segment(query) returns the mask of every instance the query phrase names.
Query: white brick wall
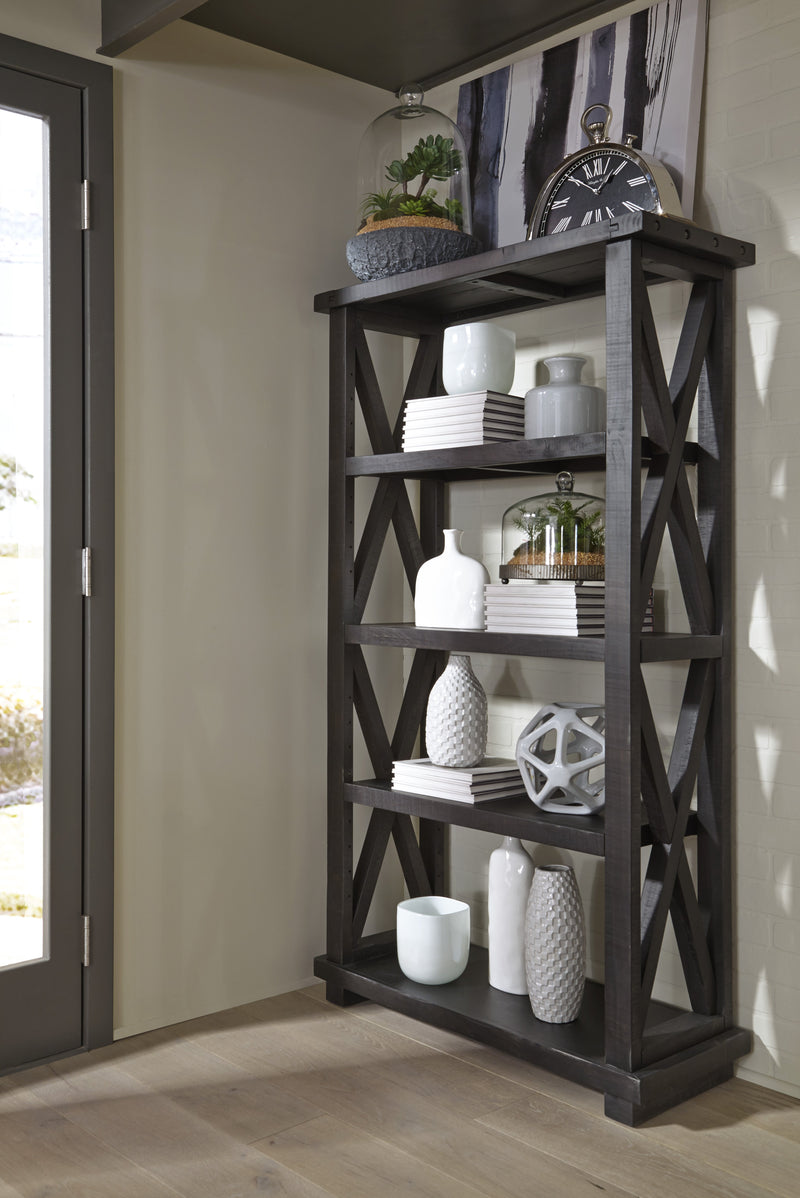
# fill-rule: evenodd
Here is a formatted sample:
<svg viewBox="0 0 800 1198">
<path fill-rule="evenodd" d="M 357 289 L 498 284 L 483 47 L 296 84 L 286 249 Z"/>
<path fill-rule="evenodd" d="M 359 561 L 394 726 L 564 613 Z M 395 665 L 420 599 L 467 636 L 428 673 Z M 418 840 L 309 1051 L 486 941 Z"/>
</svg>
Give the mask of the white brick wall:
<svg viewBox="0 0 800 1198">
<path fill-rule="evenodd" d="M 737 275 L 736 402 L 737 450 L 736 551 L 736 815 L 735 878 L 737 951 L 736 1019 L 755 1032 L 755 1050 L 738 1066 L 741 1075 L 800 1096 L 800 560 L 800 402 L 797 385 L 800 369 L 800 20 L 796 0 L 712 0 L 696 213 L 698 223 L 756 242 L 758 263 Z M 490 696 L 490 751 L 508 755 L 519 732 L 541 702 L 561 698 L 602 699 L 602 672 L 593 665 L 478 657 L 473 663 Z M 574 351 L 589 358 L 584 380 L 605 385 L 603 304 L 591 301 L 512 321 L 518 332 L 519 358 L 514 391 L 521 393 L 533 384 L 536 363 L 551 353 Z M 499 484 L 468 483 L 452 488 L 451 521 L 465 530 L 464 550 L 482 558 L 496 578 L 502 511 L 513 501 L 547 487 L 518 481 Z M 485 936 L 486 863 L 497 838 L 457 829 L 452 838 L 453 891 L 472 902 L 478 938 Z M 531 845 L 538 860 L 569 859 L 576 868 L 588 914 L 590 973 L 602 977 L 602 862 Z M 678 667 L 649 668 L 648 685 L 659 728 L 666 731 L 679 701 L 682 682 Z M 667 939 L 657 984 L 658 996 L 683 1003 L 685 994 L 674 940 Z M 667 357 L 674 347 L 674 313 L 680 309 L 681 287 L 660 287 L 650 295 L 659 318 L 673 333 L 662 341 Z M 670 629 L 678 628 L 683 615 L 669 560 L 661 563 L 655 586 L 672 588 L 667 610 Z M 429 102 L 455 115 L 457 85 L 430 94 Z M 580 489 L 602 493 L 602 475 L 581 475 Z"/>
</svg>

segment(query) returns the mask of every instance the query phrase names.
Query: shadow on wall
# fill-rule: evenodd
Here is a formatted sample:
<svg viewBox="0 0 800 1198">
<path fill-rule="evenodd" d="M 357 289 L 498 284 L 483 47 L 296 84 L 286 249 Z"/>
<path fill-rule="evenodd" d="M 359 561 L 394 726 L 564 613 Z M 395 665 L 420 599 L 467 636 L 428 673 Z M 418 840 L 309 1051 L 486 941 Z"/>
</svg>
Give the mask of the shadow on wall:
<svg viewBox="0 0 800 1198">
<path fill-rule="evenodd" d="M 798 748 L 796 707 L 800 693 L 800 640 L 797 599 L 800 582 L 800 556 L 797 551 L 797 500 L 800 495 L 800 416 L 796 396 L 796 298 L 800 290 L 800 259 L 777 234 L 790 215 L 779 211 L 782 196 L 772 197 L 728 176 L 730 200 L 748 212 L 751 227 L 764 227 L 766 246 L 755 267 L 737 274 L 739 337 L 736 378 L 735 591 L 737 599 L 736 710 L 736 830 L 734 887 L 736 895 L 735 958 L 739 1021 L 754 1028 L 756 1047 L 742 1066 L 800 1089 L 800 1038 L 797 1021 L 800 986 L 800 824 L 800 752 Z M 712 205 L 708 204 L 710 227 L 722 227 Z"/>
</svg>

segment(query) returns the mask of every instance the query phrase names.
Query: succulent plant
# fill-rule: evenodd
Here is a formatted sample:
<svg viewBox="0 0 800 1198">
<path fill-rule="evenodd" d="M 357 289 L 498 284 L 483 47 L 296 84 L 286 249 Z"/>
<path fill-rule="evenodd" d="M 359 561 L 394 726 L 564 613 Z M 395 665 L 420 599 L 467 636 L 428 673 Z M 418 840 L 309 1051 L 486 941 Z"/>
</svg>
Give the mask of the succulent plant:
<svg viewBox="0 0 800 1198">
<path fill-rule="evenodd" d="M 462 168 L 461 153 L 454 147 L 454 139 L 437 134 L 420 139 L 403 160 L 395 160 L 386 166 L 386 178 L 393 185 L 385 191 L 368 194 L 362 203 L 362 217 L 375 223 L 403 216 L 435 217 L 448 220 L 461 229 L 463 223 L 463 208 L 460 201 L 447 197 L 441 204 L 436 200 L 437 191 L 427 187 L 431 181 L 445 181 Z M 408 184 L 416 180 L 420 180 L 415 194 L 410 193 Z"/>
</svg>

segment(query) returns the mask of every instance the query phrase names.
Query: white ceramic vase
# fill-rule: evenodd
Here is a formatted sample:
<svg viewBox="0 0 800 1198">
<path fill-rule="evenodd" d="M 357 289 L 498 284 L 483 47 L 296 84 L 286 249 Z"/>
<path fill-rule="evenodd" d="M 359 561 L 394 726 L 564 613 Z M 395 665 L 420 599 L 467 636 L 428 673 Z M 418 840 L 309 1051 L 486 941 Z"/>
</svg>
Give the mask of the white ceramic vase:
<svg viewBox="0 0 800 1198">
<path fill-rule="evenodd" d="M 426 714 L 425 735 L 428 758 L 436 765 L 458 768 L 466 768 L 479 765 L 485 755 L 487 738 L 488 714 L 486 693 L 472 670 L 470 659 L 467 655 L 451 653 L 444 671 L 431 689 Z"/>
<path fill-rule="evenodd" d="M 489 983 L 495 988 L 509 993 L 522 995 L 528 993 L 525 966 L 524 936 L 526 908 L 534 872 L 533 861 L 517 837 L 506 836 L 502 844 L 491 853 L 489 861 L 488 895 Z"/>
<path fill-rule="evenodd" d="M 543 359 L 549 371 L 550 382 L 527 391 L 525 399 L 525 438 L 530 439 L 603 431 L 605 426 L 605 396 L 601 389 L 580 382 L 580 373 L 587 359 L 576 355 L 562 355 Z"/>
<path fill-rule="evenodd" d="M 474 322 L 448 328 L 444 331 L 442 373 L 446 393 L 456 395 L 485 390 L 507 394 L 514 382 L 516 337 L 514 332 L 490 322 Z"/>
<path fill-rule="evenodd" d="M 467 903 L 444 896 L 424 896 L 399 902 L 397 909 L 397 942 L 398 962 L 403 973 L 411 980 L 428 985 L 446 984 L 459 977 L 468 963 L 470 940 L 470 910 Z"/>
<path fill-rule="evenodd" d="M 489 581 L 488 572 L 481 562 L 462 553 L 460 547 L 461 529 L 444 529 L 444 552 L 422 564 L 417 574 L 414 601 L 416 626 L 483 630 L 484 626 L 484 587 Z"/>
<path fill-rule="evenodd" d="M 585 981 L 585 929 L 582 903 L 573 869 L 567 865 L 556 864 L 536 867 L 527 906 L 525 928 L 525 954 L 527 986 L 533 1013 L 540 1020 L 550 1023 L 566 1023 L 576 1019 L 580 1011 Z"/>
</svg>

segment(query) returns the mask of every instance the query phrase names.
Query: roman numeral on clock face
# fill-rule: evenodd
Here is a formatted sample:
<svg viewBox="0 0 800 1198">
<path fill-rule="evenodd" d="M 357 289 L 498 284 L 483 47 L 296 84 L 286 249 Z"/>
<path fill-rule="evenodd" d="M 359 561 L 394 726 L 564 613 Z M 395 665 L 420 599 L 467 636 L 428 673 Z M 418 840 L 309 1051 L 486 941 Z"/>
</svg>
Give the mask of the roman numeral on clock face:
<svg viewBox="0 0 800 1198">
<path fill-rule="evenodd" d="M 587 179 L 604 175 L 605 165 L 604 159 L 597 158 L 582 164 Z"/>
<path fill-rule="evenodd" d="M 570 201 L 569 197 L 565 198 L 559 199 L 553 201 L 552 206 L 553 209 L 560 209 L 566 207 Z"/>
<path fill-rule="evenodd" d="M 641 206 L 627 200 L 623 200 L 623 207 L 631 212 L 637 212 L 642 211 Z"/>
<path fill-rule="evenodd" d="M 648 182 L 644 174 L 636 177 L 627 180 L 627 182 L 629 187 L 636 187 L 644 185 Z"/>
<path fill-rule="evenodd" d="M 556 233 L 566 231 L 571 222 L 572 218 L 570 215 L 562 218 L 554 227 L 553 232 Z"/>
</svg>

